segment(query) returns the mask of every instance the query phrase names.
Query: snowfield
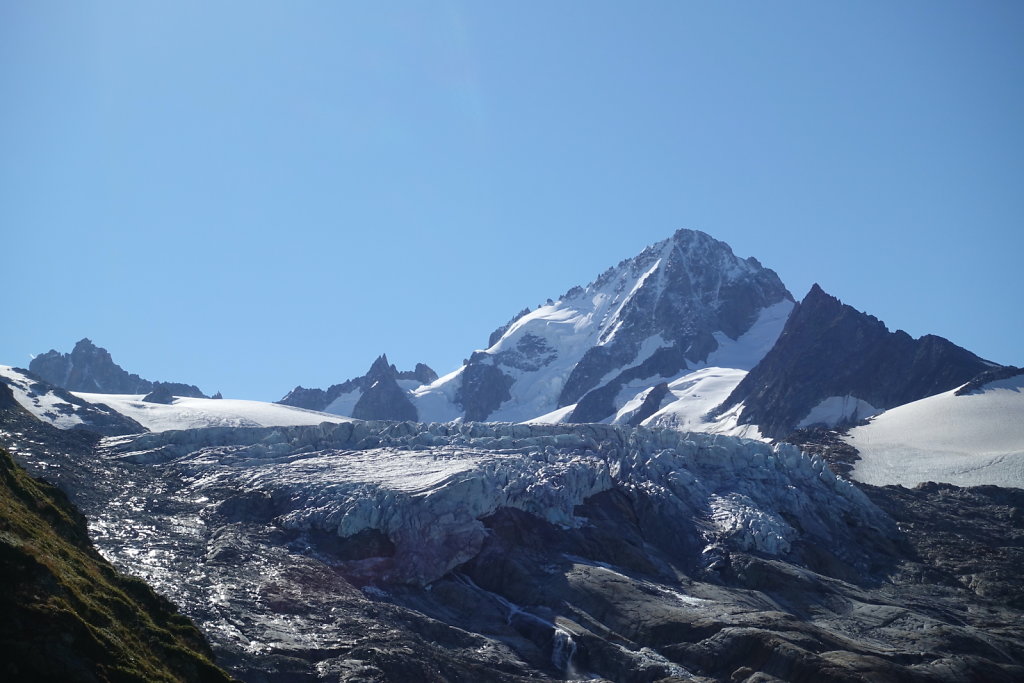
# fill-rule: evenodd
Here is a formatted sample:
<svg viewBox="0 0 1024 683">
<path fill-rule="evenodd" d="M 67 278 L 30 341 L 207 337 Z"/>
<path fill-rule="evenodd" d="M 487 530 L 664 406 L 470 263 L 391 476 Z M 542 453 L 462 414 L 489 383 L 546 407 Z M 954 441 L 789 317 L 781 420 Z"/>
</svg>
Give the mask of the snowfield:
<svg viewBox="0 0 1024 683">
<path fill-rule="evenodd" d="M 262 427 L 315 425 L 324 422 L 338 423 L 352 421 L 348 418 L 304 409 L 257 401 L 236 399 L 211 399 L 176 397 L 173 404 L 168 405 L 143 402 L 144 395 L 125 395 L 70 392 L 76 396 L 90 403 L 105 404 L 116 411 L 135 420 L 147 429 L 154 432 L 212 427 Z"/>
<path fill-rule="evenodd" d="M 899 484 L 910 487 L 925 481 L 943 482 L 961 486 L 992 485 L 1024 488 L 1024 376 L 1019 375 L 1008 379 L 991 382 L 975 393 L 956 397 L 955 390 L 933 396 L 892 409 L 872 419 L 867 425 L 852 429 L 845 440 L 860 451 L 861 458 L 851 474 L 856 480 L 875 485 Z"/>
</svg>

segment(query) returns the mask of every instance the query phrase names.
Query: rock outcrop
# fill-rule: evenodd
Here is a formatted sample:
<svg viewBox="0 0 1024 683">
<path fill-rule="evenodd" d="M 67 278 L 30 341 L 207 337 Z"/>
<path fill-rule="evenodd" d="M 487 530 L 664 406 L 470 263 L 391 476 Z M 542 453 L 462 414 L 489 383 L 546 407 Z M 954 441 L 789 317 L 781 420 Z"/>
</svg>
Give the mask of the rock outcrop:
<svg viewBox="0 0 1024 683">
<path fill-rule="evenodd" d="M 355 417 L 354 411 L 364 394 L 383 381 L 382 385 L 372 391 L 370 396 L 359 411 L 369 419 L 416 419 L 415 409 L 410 413 L 409 389 L 428 384 L 437 379 L 437 374 L 427 364 L 417 363 L 413 370 L 399 371 L 387 361 L 386 355 L 381 355 L 366 374 L 331 386 L 327 389 L 296 387 L 277 403 L 284 405 Z M 398 386 L 401 381 L 406 387 Z"/>
<path fill-rule="evenodd" d="M 134 394 L 145 394 L 152 391 L 157 383 L 129 373 L 116 364 L 107 350 L 96 346 L 86 337 L 75 344 L 71 353 L 65 354 L 52 350 L 34 357 L 29 366 L 30 371 L 51 384 L 72 391 L 91 393 Z M 179 383 L 163 383 L 173 395 L 202 398 L 206 396 L 195 386 Z"/>
<path fill-rule="evenodd" d="M 398 385 L 399 373 L 394 365 L 388 362 L 385 354 L 377 358 L 364 379 L 364 388 L 352 411 L 352 417 L 365 420 L 405 420 L 416 421 L 417 413 L 410 399 L 408 393 Z"/>
<path fill-rule="evenodd" d="M 105 404 L 88 402 L 59 387 L 47 383 L 27 370 L 0 366 L 0 396 L 5 396 L 41 419 L 62 429 L 86 430 L 105 435 L 134 434 L 148 431 L 134 420 L 115 411 Z"/>
<path fill-rule="evenodd" d="M 740 422 L 757 425 L 765 436 L 781 439 L 799 427 L 813 426 L 813 410 L 828 400 L 853 406 L 849 411 L 826 411 L 839 419 L 823 421 L 826 426 L 836 426 L 846 420 L 867 416 L 863 404 L 877 412 L 952 389 L 997 366 L 940 337 L 927 335 L 915 340 L 903 331 L 890 332 L 881 321 L 844 304 L 815 285 L 790 316 L 776 344 L 739 384 L 719 410 L 724 411 L 742 402 Z"/>
</svg>

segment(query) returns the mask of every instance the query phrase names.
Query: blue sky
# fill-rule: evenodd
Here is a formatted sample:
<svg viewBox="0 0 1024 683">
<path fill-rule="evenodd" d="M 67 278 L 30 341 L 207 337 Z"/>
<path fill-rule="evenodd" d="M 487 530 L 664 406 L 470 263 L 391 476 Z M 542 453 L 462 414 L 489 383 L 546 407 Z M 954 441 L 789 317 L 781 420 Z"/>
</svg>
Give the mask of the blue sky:
<svg viewBox="0 0 1024 683">
<path fill-rule="evenodd" d="M 143 2 L 0 3 L 0 218 L 5 256 L 0 363 L 27 366 L 30 355 L 90 337 L 127 369 L 148 378 L 189 382 L 229 396 L 276 400 L 295 385 L 324 386 L 363 373 L 381 351 L 404 369 L 421 360 L 443 373 L 453 369 L 516 311 L 557 296 L 681 227 L 701 229 L 776 270 L 798 299 L 816 282 L 846 302 L 916 336 L 934 332 L 997 362 L 1024 365 L 1024 7 L 1020 2 L 524 3 Z"/>
</svg>

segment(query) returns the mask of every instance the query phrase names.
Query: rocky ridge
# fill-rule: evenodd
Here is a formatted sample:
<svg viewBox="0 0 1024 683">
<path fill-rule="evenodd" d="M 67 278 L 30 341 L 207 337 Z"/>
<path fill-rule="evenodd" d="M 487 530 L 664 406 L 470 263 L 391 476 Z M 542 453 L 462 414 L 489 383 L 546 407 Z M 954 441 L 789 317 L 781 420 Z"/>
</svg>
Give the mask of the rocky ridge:
<svg viewBox="0 0 1024 683">
<path fill-rule="evenodd" d="M 890 332 L 881 321 L 844 304 L 815 285 L 793 311 L 775 345 L 743 379 L 717 411 L 721 412 L 742 403 L 739 422 L 758 425 L 763 435 L 782 439 L 795 429 L 820 424 L 831 426 L 851 423 L 887 409 L 952 389 L 997 366 L 940 337 L 927 335 L 915 340 L 903 331 Z M 838 409 L 824 410 L 820 420 L 816 420 L 814 410 L 828 401 L 835 403 Z"/>
<path fill-rule="evenodd" d="M 31 372 L 51 384 L 72 391 L 91 393 L 130 394 L 148 394 L 161 385 L 172 395 L 202 398 L 206 397 L 196 386 L 171 382 L 154 382 L 129 373 L 116 364 L 107 350 L 97 346 L 86 337 L 75 344 L 71 353 L 65 354 L 52 349 L 33 358 L 28 368 Z"/>
<path fill-rule="evenodd" d="M 427 365 L 418 362 L 412 371 L 400 371 L 387 360 L 386 353 L 378 357 L 365 375 L 323 389 L 296 387 L 277 403 L 295 407 L 369 419 L 418 419 L 408 394 L 411 389 L 437 380 L 437 374 Z M 361 400 L 360 415 L 355 415 L 354 411 Z M 366 392 L 368 397 L 363 401 Z"/>
</svg>

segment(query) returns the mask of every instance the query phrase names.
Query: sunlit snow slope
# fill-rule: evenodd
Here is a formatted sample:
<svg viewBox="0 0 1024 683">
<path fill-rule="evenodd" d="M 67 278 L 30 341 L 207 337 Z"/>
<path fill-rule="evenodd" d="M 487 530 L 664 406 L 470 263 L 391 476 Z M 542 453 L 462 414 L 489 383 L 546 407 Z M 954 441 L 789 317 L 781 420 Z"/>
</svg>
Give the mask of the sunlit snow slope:
<svg viewBox="0 0 1024 683">
<path fill-rule="evenodd" d="M 861 459 L 851 474 L 857 480 L 876 485 L 897 484 L 912 486 L 925 481 L 945 482 L 962 486 L 986 484 L 1024 488 L 1024 374 L 1012 378 L 991 382 L 975 393 L 957 396 L 955 391 L 946 392 L 892 409 L 873 419 L 867 425 L 851 429 L 846 440 L 860 452 Z"/>
<path fill-rule="evenodd" d="M 142 402 L 143 395 L 96 394 L 72 392 L 76 396 L 91 403 L 105 404 L 123 415 L 133 419 L 150 431 L 178 430 L 211 427 L 261 427 L 315 425 L 324 422 L 348 422 L 350 418 L 276 404 L 250 400 L 230 399 L 210 399 L 178 397 L 170 405 Z"/>
</svg>

